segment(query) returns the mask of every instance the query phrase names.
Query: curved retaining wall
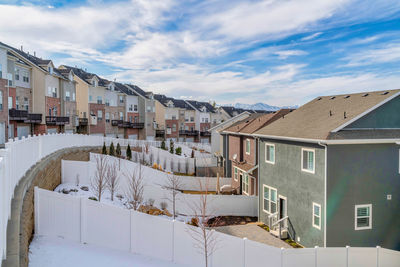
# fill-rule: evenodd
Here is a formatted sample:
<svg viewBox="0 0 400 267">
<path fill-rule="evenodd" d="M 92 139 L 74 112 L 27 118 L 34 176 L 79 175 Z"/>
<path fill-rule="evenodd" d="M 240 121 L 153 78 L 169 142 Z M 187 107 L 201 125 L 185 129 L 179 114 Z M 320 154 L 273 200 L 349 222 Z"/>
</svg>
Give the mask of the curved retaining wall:
<svg viewBox="0 0 400 267">
<path fill-rule="evenodd" d="M 61 183 L 61 160 L 89 161 L 89 152 L 100 152 L 100 148 L 85 147 L 79 148 L 70 148 L 62 149 L 51 154 L 41 160 L 30 169 L 20 181 L 15 189 L 12 203 L 11 218 L 8 223 L 7 232 L 7 257 L 3 262 L 2 266 L 28 266 L 29 258 L 29 245 L 34 233 L 34 187 L 37 186 L 44 189 L 53 190 Z"/>
</svg>

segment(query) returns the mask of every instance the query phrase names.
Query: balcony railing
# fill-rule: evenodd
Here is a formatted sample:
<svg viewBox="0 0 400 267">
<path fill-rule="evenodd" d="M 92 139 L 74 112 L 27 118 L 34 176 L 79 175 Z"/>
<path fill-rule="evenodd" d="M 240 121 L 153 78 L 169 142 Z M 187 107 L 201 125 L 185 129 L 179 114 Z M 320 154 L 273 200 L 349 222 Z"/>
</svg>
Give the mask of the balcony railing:
<svg viewBox="0 0 400 267">
<path fill-rule="evenodd" d="M 69 124 L 69 117 L 53 116 L 46 116 L 46 125 L 62 125 Z"/>
<path fill-rule="evenodd" d="M 19 121 L 25 121 L 28 117 L 28 112 L 27 110 L 23 110 L 11 109 L 9 111 L 9 118 L 10 120 Z"/>
<path fill-rule="evenodd" d="M 79 126 L 84 126 L 88 125 L 88 118 L 79 118 Z"/>
<path fill-rule="evenodd" d="M 126 128 L 143 129 L 144 127 L 144 123 L 140 122 L 131 122 L 120 120 L 112 120 L 111 122 L 112 126 L 117 126 L 121 128 Z"/>
<path fill-rule="evenodd" d="M 157 137 L 164 137 L 165 135 L 165 130 L 156 130 L 155 135 Z"/>
<path fill-rule="evenodd" d="M 28 113 L 28 115 L 27 119 L 23 122 L 28 123 L 41 123 L 42 121 L 42 114 L 36 113 Z"/>
<path fill-rule="evenodd" d="M 200 131 L 194 130 L 193 131 L 187 130 L 180 130 L 179 133 L 181 135 L 194 136 L 198 136 L 199 132 Z"/>
<path fill-rule="evenodd" d="M 201 131 L 200 135 L 203 136 L 211 136 L 211 133 L 207 131 Z"/>
<path fill-rule="evenodd" d="M 112 127 L 113 126 L 117 126 L 122 127 L 123 120 L 111 120 Z"/>
</svg>

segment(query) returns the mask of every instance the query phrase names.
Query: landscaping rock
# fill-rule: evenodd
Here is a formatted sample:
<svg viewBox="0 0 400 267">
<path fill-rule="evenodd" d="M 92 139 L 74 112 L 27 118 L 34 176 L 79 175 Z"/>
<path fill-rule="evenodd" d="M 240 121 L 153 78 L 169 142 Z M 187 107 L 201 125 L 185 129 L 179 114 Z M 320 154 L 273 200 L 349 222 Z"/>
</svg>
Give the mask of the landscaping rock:
<svg viewBox="0 0 400 267">
<path fill-rule="evenodd" d="M 88 186 L 83 186 L 82 185 L 81 190 L 85 191 L 89 191 L 89 190 Z"/>
<path fill-rule="evenodd" d="M 62 191 L 63 194 L 69 194 L 70 190 L 64 188 Z"/>
</svg>

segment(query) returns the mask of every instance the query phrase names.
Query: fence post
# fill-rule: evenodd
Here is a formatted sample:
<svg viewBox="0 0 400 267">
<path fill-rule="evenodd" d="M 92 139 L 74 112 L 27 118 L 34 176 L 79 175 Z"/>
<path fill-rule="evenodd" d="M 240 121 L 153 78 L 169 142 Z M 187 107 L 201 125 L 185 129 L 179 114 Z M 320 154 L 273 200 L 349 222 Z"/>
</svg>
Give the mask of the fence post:
<svg viewBox="0 0 400 267">
<path fill-rule="evenodd" d="M 319 266 L 318 265 L 318 246 L 315 246 L 315 267 Z"/>
<path fill-rule="evenodd" d="M 39 205 L 40 207 L 39 198 L 39 190 L 37 186 L 35 186 L 34 189 L 34 219 L 35 233 L 39 235 L 40 235 L 39 217 Z"/>
<path fill-rule="evenodd" d="M 246 242 L 247 238 L 245 236 L 243 239 L 243 266 L 245 267 L 246 265 Z"/>
<path fill-rule="evenodd" d="M 285 248 L 281 247 L 281 255 L 280 259 L 281 257 L 281 262 L 280 266 L 283 267 L 283 260 L 284 254 L 283 256 L 284 249 Z"/>
<path fill-rule="evenodd" d="M 379 252 L 381 247 L 380 246 L 376 246 L 377 250 L 377 264 L 376 262 L 377 266 L 378 267 L 379 267 Z"/>
<path fill-rule="evenodd" d="M 346 266 L 348 267 L 349 265 L 349 250 L 350 246 L 347 245 L 346 248 Z"/>
<path fill-rule="evenodd" d="M 175 261 L 174 257 L 175 249 L 175 238 L 174 240 L 175 234 L 175 225 L 176 221 L 174 218 L 172 221 L 172 257 L 171 257 L 173 264 Z"/>
</svg>

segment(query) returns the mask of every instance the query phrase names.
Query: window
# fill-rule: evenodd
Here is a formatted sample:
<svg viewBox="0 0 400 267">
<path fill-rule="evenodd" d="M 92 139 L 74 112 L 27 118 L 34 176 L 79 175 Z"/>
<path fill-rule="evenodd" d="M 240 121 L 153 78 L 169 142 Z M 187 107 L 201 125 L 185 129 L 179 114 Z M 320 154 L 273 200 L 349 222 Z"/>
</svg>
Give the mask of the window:
<svg viewBox="0 0 400 267">
<path fill-rule="evenodd" d="M 129 111 L 133 111 L 133 105 L 131 103 L 129 106 Z"/>
<path fill-rule="evenodd" d="M 176 124 L 173 124 L 172 127 L 172 131 L 175 132 L 176 132 Z"/>
<path fill-rule="evenodd" d="M 10 73 L 8 73 L 7 76 L 8 82 L 8 86 L 12 86 L 13 84 L 13 75 Z"/>
<path fill-rule="evenodd" d="M 105 113 L 105 119 L 108 124 L 110 121 L 110 113 L 106 112 L 108 113 Z"/>
<path fill-rule="evenodd" d="M 0 80 L 2 77 L 2 65 L 0 63 Z"/>
<path fill-rule="evenodd" d="M 13 98 L 12 97 L 8 97 L 8 109 L 12 109 L 13 103 Z"/>
<path fill-rule="evenodd" d="M 106 106 L 110 106 L 110 102 L 109 99 L 105 99 L 105 104 Z"/>
<path fill-rule="evenodd" d="M 52 88 L 52 97 L 56 98 L 57 96 L 57 88 Z"/>
<path fill-rule="evenodd" d="M 274 188 L 264 185 L 263 186 L 263 209 L 266 213 L 273 214 L 277 212 L 277 190 Z"/>
<path fill-rule="evenodd" d="M 119 112 L 120 121 L 121 120 L 123 120 L 124 119 L 123 114 L 123 112 Z"/>
<path fill-rule="evenodd" d="M 242 188 L 244 193 L 248 195 L 249 193 L 249 175 L 246 173 L 245 172 L 243 177 L 242 184 Z"/>
<path fill-rule="evenodd" d="M 303 148 L 302 151 L 302 171 L 313 173 L 315 173 L 315 150 L 311 149 L 307 149 Z"/>
<path fill-rule="evenodd" d="M 76 99 L 76 95 L 74 91 L 72 94 L 72 101 L 75 101 Z"/>
<path fill-rule="evenodd" d="M 97 117 L 98 121 L 101 121 L 102 119 L 102 110 L 98 110 L 97 113 Z"/>
<path fill-rule="evenodd" d="M 236 168 L 234 168 L 234 180 L 237 181 L 238 179 L 238 169 Z"/>
<path fill-rule="evenodd" d="M 89 95 L 89 101 L 92 101 L 92 95 Z"/>
<path fill-rule="evenodd" d="M 316 229 L 321 229 L 321 205 L 318 204 L 313 202 L 313 217 L 312 219 L 313 223 L 313 227 L 318 228 Z"/>
<path fill-rule="evenodd" d="M 190 121 L 193 122 L 194 122 L 194 117 L 190 117 Z"/>
<path fill-rule="evenodd" d="M 18 80 L 19 80 L 20 75 L 19 74 L 19 69 L 15 69 L 15 79 Z"/>
<path fill-rule="evenodd" d="M 65 94 L 66 101 L 70 101 L 70 92 L 68 91 L 66 91 Z"/>
<path fill-rule="evenodd" d="M 119 101 L 120 103 L 124 103 L 124 99 L 122 95 L 120 96 L 119 97 Z"/>
<path fill-rule="evenodd" d="M 275 145 L 273 144 L 266 144 L 265 147 L 265 161 L 268 163 L 275 164 Z"/>
<path fill-rule="evenodd" d="M 29 73 L 26 71 L 25 71 L 22 73 L 23 77 L 23 82 L 28 83 L 29 83 Z"/>
<path fill-rule="evenodd" d="M 24 107 L 27 112 L 29 109 L 29 99 L 26 97 L 24 97 Z"/>
<path fill-rule="evenodd" d="M 51 75 L 53 72 L 53 70 L 51 66 L 48 67 L 48 71 Z"/>
<path fill-rule="evenodd" d="M 137 111 L 137 105 L 134 105 L 134 111 Z"/>
<path fill-rule="evenodd" d="M 19 96 L 16 96 L 16 108 L 18 111 L 19 107 Z M 51 115 L 51 114 L 50 113 L 50 115 Z"/>
<path fill-rule="evenodd" d="M 102 104 L 102 97 L 101 96 L 97 96 L 97 104 Z"/>
<path fill-rule="evenodd" d="M 249 155 L 250 155 L 250 148 L 251 144 L 250 143 L 250 139 L 246 139 L 246 151 L 245 149 L 246 152 L 245 153 Z"/>
<path fill-rule="evenodd" d="M 53 116 L 58 116 L 58 112 L 57 107 L 53 107 Z"/>
<path fill-rule="evenodd" d="M 3 110 L 3 93 L 4 92 L 0 91 L 0 110 Z"/>
<path fill-rule="evenodd" d="M 176 116 L 174 115 L 172 115 L 172 120 L 176 120 Z"/>
<path fill-rule="evenodd" d="M 372 204 L 367 204 L 363 205 L 355 205 L 355 230 L 359 230 L 372 229 Z"/>
<path fill-rule="evenodd" d="M 147 112 L 151 112 L 152 108 L 151 110 L 151 106 L 148 106 L 147 108 Z"/>
</svg>

